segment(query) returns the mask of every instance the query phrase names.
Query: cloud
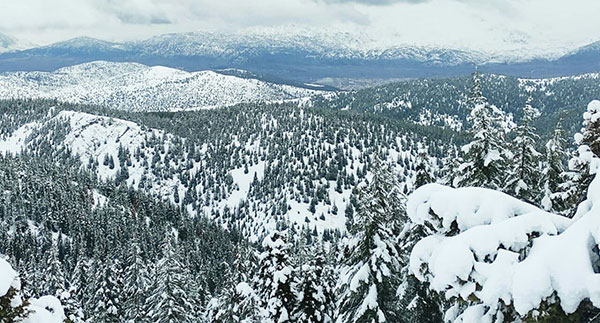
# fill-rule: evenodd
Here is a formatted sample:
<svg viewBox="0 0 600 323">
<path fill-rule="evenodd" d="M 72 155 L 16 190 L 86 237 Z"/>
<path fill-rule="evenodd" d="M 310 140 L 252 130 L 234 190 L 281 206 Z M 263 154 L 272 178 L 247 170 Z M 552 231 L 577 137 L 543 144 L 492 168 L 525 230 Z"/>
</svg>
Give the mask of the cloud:
<svg viewBox="0 0 600 323">
<path fill-rule="evenodd" d="M 315 0 L 315 1 L 327 3 L 357 3 L 366 5 L 370 5 L 383 6 L 392 4 L 397 3 L 411 3 L 415 4 L 422 3 L 430 1 L 431 0 Z"/>
<path fill-rule="evenodd" d="M 203 30 L 237 32 L 241 30 L 266 28 L 301 33 L 307 28 L 320 31 L 342 31 L 352 33 L 370 40 L 370 46 L 407 45 L 430 45 L 489 50 L 537 51 L 552 48 L 571 47 L 600 39 L 600 19 L 596 18 L 600 10 L 600 1 L 594 0 L 470 0 L 258 0 L 249 1 L 229 0 L 52 0 L 0 0 L 0 33 L 43 44 L 83 35 L 109 40 L 125 40 L 146 38 L 157 34 Z"/>
</svg>

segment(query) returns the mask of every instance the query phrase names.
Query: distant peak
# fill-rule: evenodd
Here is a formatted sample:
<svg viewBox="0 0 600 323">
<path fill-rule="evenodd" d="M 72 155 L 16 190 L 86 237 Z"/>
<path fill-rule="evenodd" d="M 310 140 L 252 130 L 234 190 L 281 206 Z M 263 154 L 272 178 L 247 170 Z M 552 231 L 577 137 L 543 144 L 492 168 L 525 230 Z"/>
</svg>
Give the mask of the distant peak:
<svg viewBox="0 0 600 323">
<path fill-rule="evenodd" d="M 82 37 L 77 37 L 64 41 L 48 45 L 54 47 L 70 47 L 77 48 L 95 46 L 112 46 L 116 44 L 114 43 L 86 36 L 80 36 Z"/>
</svg>

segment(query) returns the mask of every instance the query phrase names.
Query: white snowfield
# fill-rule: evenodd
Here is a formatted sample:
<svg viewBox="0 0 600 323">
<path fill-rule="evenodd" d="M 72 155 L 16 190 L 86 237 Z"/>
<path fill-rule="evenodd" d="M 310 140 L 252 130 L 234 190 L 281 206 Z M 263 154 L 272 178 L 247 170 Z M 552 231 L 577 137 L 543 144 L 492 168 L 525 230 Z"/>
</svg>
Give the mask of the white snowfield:
<svg viewBox="0 0 600 323">
<path fill-rule="evenodd" d="M 277 101 L 297 99 L 323 93 L 323 91 L 312 90 L 286 85 L 265 82 L 257 79 L 239 77 L 221 74 L 212 71 L 186 72 L 181 70 L 159 66 L 151 67 L 136 63 L 121 63 L 98 61 L 64 68 L 51 72 L 22 72 L 0 73 L 0 99 L 38 98 L 57 99 L 64 102 L 103 105 L 116 109 L 139 111 L 170 111 L 208 109 L 229 106 L 241 103 L 264 101 Z"/>
<path fill-rule="evenodd" d="M 66 317 L 62 306 L 59 300 L 53 296 L 41 296 L 43 297 L 29 299 L 29 305 L 25 308 L 30 311 L 29 315 L 21 322 L 26 323 L 62 323 Z M 24 303 L 20 293 L 21 283 L 17 273 L 7 261 L 0 257 L 0 298 L 6 295 L 11 287 L 18 291 L 16 295 L 11 299 L 11 306 L 16 307 L 20 306 Z"/>
<path fill-rule="evenodd" d="M 600 265 L 597 248 L 600 238 L 600 176 L 596 176 L 589 188 L 586 201 L 580 205 L 574 220 L 551 214 L 499 192 L 480 188 L 463 188 L 455 189 L 435 184 L 424 185 L 409 197 L 407 207 L 408 216 L 413 222 L 430 226 L 436 233 L 423 239 L 416 244 L 410 256 L 410 270 L 419 280 L 430 282 L 433 289 L 445 293 L 446 298 L 457 297 L 466 301 L 466 308 L 452 307 L 446 314 L 446 321 L 465 322 L 492 322 L 494 315 L 502 317 L 500 311 L 501 303 L 512 304 L 519 315 L 526 315 L 537 309 L 543 301 L 554 302 L 558 296 L 562 309 L 567 313 L 573 313 L 584 299 L 589 299 L 595 307 L 600 307 Z M 594 174 L 598 170 L 597 166 L 591 170 Z"/>
</svg>

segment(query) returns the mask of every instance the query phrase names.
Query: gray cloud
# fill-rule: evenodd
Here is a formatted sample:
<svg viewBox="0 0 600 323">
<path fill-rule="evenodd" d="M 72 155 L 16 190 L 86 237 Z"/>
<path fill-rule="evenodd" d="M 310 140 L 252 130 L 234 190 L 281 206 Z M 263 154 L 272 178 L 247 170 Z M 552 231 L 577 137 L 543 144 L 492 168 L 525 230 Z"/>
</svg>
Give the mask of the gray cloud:
<svg viewBox="0 0 600 323">
<path fill-rule="evenodd" d="M 126 24 L 169 24 L 173 23 L 173 21 L 164 16 L 160 16 L 152 15 L 148 16 L 131 13 L 125 13 L 121 12 L 116 14 L 116 17 L 122 22 Z"/>
</svg>

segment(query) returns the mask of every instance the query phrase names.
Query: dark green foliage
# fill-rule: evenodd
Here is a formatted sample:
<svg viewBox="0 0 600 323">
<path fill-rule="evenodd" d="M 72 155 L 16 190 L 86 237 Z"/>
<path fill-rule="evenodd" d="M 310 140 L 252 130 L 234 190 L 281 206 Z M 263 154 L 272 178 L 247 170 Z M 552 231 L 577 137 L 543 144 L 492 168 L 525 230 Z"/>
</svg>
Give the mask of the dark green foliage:
<svg viewBox="0 0 600 323">
<path fill-rule="evenodd" d="M 332 265 L 327 263 L 324 251 L 321 246 L 310 246 L 306 245 L 304 253 L 308 253 L 305 259 L 300 259 L 297 268 L 296 280 L 297 280 L 295 288 L 298 296 L 294 310 L 292 315 L 294 322 L 305 323 L 315 323 L 334 322 L 335 302 L 336 301 L 334 292 L 335 284 L 335 275 L 333 271 Z M 312 250 L 312 252 L 306 251 L 306 249 Z"/>
<path fill-rule="evenodd" d="M 27 301 L 23 302 L 22 304 L 15 307 L 12 303 L 14 298 L 18 295 L 19 291 L 13 287 L 10 287 L 8 291 L 5 295 L 0 297 L 0 322 L 4 323 L 15 322 L 26 317 L 28 313 L 26 309 Z"/>
</svg>

